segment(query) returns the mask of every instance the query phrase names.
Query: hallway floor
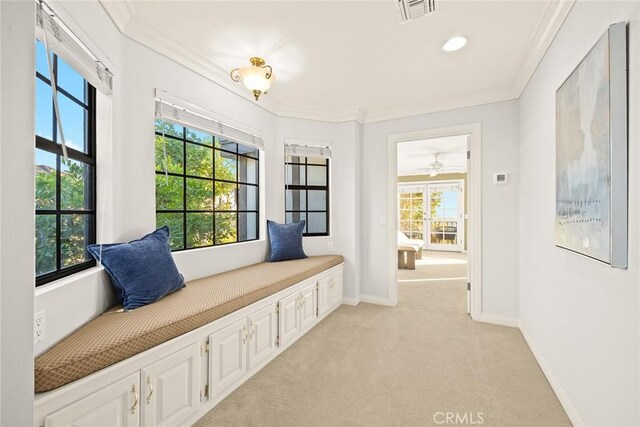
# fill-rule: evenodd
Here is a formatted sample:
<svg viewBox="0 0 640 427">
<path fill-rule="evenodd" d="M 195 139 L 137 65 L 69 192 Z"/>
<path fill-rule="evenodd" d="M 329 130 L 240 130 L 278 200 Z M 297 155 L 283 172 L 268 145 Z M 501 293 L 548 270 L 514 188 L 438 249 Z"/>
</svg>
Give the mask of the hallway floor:
<svg viewBox="0 0 640 427">
<path fill-rule="evenodd" d="M 394 308 L 365 304 L 356 307 L 342 306 L 224 400 L 195 425 L 202 426 L 321 426 L 355 425 L 370 426 L 394 425 L 403 426 L 442 425 L 447 412 L 456 414 L 462 422 L 496 426 L 570 426 L 569 421 L 518 329 L 473 322 L 466 313 L 465 280 L 412 281 L 411 277 L 400 277 L 399 305 Z M 439 276 L 454 278 L 467 267 L 462 263 L 446 265 L 447 275 L 440 271 Z"/>
</svg>

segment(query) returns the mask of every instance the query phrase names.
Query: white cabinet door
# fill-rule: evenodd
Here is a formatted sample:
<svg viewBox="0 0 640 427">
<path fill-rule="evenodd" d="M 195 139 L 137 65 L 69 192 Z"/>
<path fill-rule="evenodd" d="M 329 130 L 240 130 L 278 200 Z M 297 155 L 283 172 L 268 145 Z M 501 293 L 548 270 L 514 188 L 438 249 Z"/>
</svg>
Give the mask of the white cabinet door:
<svg viewBox="0 0 640 427">
<path fill-rule="evenodd" d="M 317 300 L 316 285 L 315 283 L 304 288 L 300 292 L 301 304 L 300 304 L 301 330 L 304 330 L 312 326 L 317 322 Z"/>
<path fill-rule="evenodd" d="M 141 410 L 143 426 L 170 426 L 177 425 L 199 410 L 200 404 L 200 344 L 196 343 L 146 368 L 141 371 Z"/>
<path fill-rule="evenodd" d="M 342 269 L 338 270 L 338 271 L 331 274 L 331 281 L 332 281 L 331 285 L 332 305 L 338 305 L 342 303 L 343 295 L 343 278 Z"/>
<path fill-rule="evenodd" d="M 249 325 L 248 328 L 249 333 L 248 346 L 249 344 L 248 361 L 248 370 L 260 368 L 270 357 L 277 349 L 276 343 L 277 335 L 277 305 L 273 304 L 248 316 Z"/>
<path fill-rule="evenodd" d="M 300 330 L 300 319 L 298 307 L 300 302 L 300 294 L 297 292 L 279 301 L 279 345 L 283 346 L 296 337 Z"/>
<path fill-rule="evenodd" d="M 331 286 L 332 284 L 332 279 L 330 275 L 319 280 L 318 285 L 318 317 L 323 317 L 329 310 L 333 304 L 333 298 Z"/>
<path fill-rule="evenodd" d="M 221 330 L 216 332 L 209 337 L 210 347 L 210 395 L 214 397 L 219 395 L 228 387 L 232 385 L 243 377 L 246 371 L 247 347 L 247 322 L 245 317 L 243 319 Z"/>
<path fill-rule="evenodd" d="M 45 427 L 103 427 L 132 427 L 140 425 L 139 409 L 142 404 L 140 390 L 140 374 L 137 372 L 112 384 L 46 417 L 45 422 Z"/>
</svg>

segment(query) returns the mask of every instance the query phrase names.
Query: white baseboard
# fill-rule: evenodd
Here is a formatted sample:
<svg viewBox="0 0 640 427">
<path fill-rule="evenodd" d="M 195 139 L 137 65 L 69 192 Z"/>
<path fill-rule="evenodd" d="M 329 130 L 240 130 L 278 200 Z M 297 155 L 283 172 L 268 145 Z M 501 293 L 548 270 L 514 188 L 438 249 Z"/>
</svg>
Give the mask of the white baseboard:
<svg viewBox="0 0 640 427">
<path fill-rule="evenodd" d="M 576 427 L 586 426 L 585 424 L 571 400 L 563 388 L 560 382 L 542 356 L 532 338 L 529 334 L 524 324 L 520 320 L 519 324 L 519 328 L 525 340 L 532 352 L 540 367 L 565 411 L 571 422 Z"/>
<path fill-rule="evenodd" d="M 485 313 L 481 313 L 480 315 L 474 318 L 474 320 L 485 323 L 510 327 L 517 328 L 519 327 L 519 321 L 518 319 L 500 315 L 489 314 Z"/>
<path fill-rule="evenodd" d="M 360 298 L 356 297 L 347 297 L 343 296 L 342 303 L 346 305 L 353 306 L 357 306 L 360 302 Z"/>
<path fill-rule="evenodd" d="M 387 298 L 377 296 L 367 295 L 361 295 L 359 299 L 361 303 L 362 302 L 372 304 L 387 306 L 393 307 L 395 305 L 391 303 L 391 301 Z"/>
</svg>

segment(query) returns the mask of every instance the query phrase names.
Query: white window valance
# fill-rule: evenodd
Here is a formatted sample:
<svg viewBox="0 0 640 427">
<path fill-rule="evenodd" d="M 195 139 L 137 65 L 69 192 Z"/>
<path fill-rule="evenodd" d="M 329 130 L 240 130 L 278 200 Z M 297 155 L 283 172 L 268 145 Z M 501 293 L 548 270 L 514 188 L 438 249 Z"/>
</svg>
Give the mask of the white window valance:
<svg viewBox="0 0 640 427">
<path fill-rule="evenodd" d="M 264 150 L 264 139 L 260 136 L 214 118 L 214 114 L 185 103 L 181 103 L 161 90 L 156 90 L 155 113 L 156 117 L 161 119 L 170 121 L 191 128 L 215 135 L 245 145 Z"/>
<path fill-rule="evenodd" d="M 315 157 L 320 157 L 330 159 L 331 157 L 331 150 L 329 146 L 309 145 L 297 144 L 289 143 L 285 143 L 285 156 Z"/>
<path fill-rule="evenodd" d="M 60 57 L 80 74 L 93 86 L 100 91 L 108 95 L 112 93 L 112 85 L 113 75 L 105 65 L 87 48 L 46 4 L 42 2 L 36 2 L 36 37 L 42 42 L 47 44 L 47 48 Z"/>
</svg>

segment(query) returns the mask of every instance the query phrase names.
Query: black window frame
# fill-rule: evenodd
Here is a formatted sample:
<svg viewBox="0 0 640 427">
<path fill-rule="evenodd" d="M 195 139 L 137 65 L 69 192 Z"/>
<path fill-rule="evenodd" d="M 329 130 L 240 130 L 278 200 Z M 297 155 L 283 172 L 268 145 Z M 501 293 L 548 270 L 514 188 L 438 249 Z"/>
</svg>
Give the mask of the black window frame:
<svg viewBox="0 0 640 427">
<path fill-rule="evenodd" d="M 315 233 L 303 232 L 303 237 L 323 237 L 330 236 L 330 191 L 329 187 L 330 177 L 330 160 L 325 157 L 325 164 L 315 163 L 309 163 L 307 156 L 291 156 L 287 155 L 285 158 L 285 169 L 289 166 L 297 166 L 304 167 L 305 185 L 295 184 L 288 184 L 285 179 L 285 224 L 287 214 L 305 214 L 306 222 L 306 230 L 308 230 L 308 223 L 309 213 L 325 213 L 326 225 L 326 232 L 320 233 Z M 286 190 L 296 190 L 305 191 L 305 209 L 287 209 L 286 202 Z M 326 191 L 325 210 L 309 210 L 309 190 L 315 190 Z M 322 186 L 316 185 L 308 185 L 308 166 L 321 167 L 325 167 L 325 181 L 326 185 Z M 295 158 L 299 159 L 304 158 L 304 163 L 297 161 L 288 161 L 287 157 Z"/>
<path fill-rule="evenodd" d="M 188 131 L 192 129 L 177 122 L 158 118 L 158 120 L 176 124 L 182 128 L 182 138 L 155 130 L 155 135 L 166 139 L 182 142 L 182 173 L 178 173 L 155 169 L 155 175 L 178 177 L 182 179 L 182 209 L 157 209 L 157 192 L 156 196 L 156 226 L 161 225 L 157 223 L 157 214 L 183 214 L 182 225 L 183 229 L 182 248 L 177 249 L 171 248 L 173 252 L 230 245 L 260 240 L 260 150 L 255 147 L 256 157 L 239 152 L 238 145 L 249 147 L 232 139 L 222 138 L 225 141 L 235 144 L 235 152 L 217 146 L 216 141 L 222 139 L 218 135 L 208 132 L 203 132 L 212 137 L 212 145 L 192 140 L 187 137 Z M 188 247 L 187 217 L 188 213 L 212 213 L 212 220 L 213 244 Z M 212 182 L 212 195 L 214 202 L 211 210 L 195 210 L 187 209 L 187 179 L 197 179 Z M 212 171 L 211 178 L 187 174 L 187 144 L 211 149 L 212 157 Z M 216 213 L 236 213 L 236 242 L 216 243 Z M 235 201 L 237 210 L 216 210 L 215 203 L 215 186 L 217 182 L 235 184 L 236 188 Z M 237 156 L 235 181 L 220 179 L 215 177 L 216 163 L 216 151 Z M 256 219 L 256 233 L 254 239 L 237 240 L 240 234 L 239 225 L 239 217 L 240 213 L 255 213 Z M 256 187 L 256 210 L 239 209 L 240 191 L 240 185 Z M 239 161 L 240 157 L 256 161 L 256 183 L 240 181 L 239 176 L 240 172 Z"/>
<path fill-rule="evenodd" d="M 35 148 L 56 155 L 56 209 L 35 209 L 35 215 L 56 215 L 56 270 L 45 274 L 36 275 L 35 285 L 37 287 L 96 266 L 96 260 L 85 250 L 87 261 L 67 267 L 62 267 L 62 215 L 85 215 L 90 217 L 89 229 L 86 237 L 86 245 L 94 244 L 96 240 L 96 131 L 96 88 L 89 83 L 81 74 L 74 70 L 79 75 L 84 78 L 86 103 L 76 97 L 62 87 L 57 85 L 58 73 L 58 55 L 52 52 L 52 64 L 57 91 L 87 111 L 86 145 L 87 153 L 66 146 L 67 156 L 70 160 L 77 161 L 90 166 L 90 177 L 89 194 L 84 193 L 88 200 L 89 209 L 79 209 L 73 210 L 61 209 L 61 174 L 63 153 L 62 145 L 58 143 L 58 128 L 55 110 L 52 106 L 52 141 L 39 135 L 35 135 Z M 50 86 L 52 81 L 36 70 L 35 74 L 37 79 Z M 53 99 L 51 101 L 53 107 Z"/>
</svg>

